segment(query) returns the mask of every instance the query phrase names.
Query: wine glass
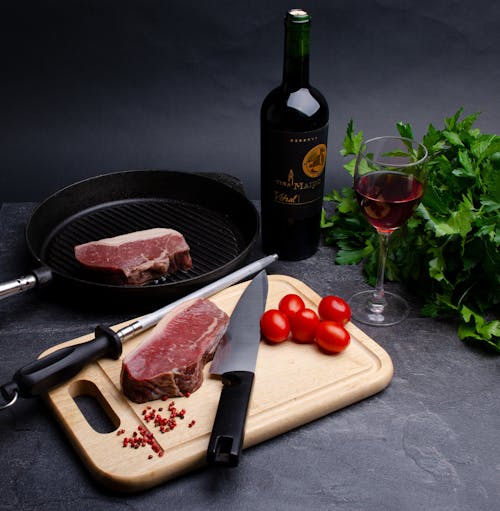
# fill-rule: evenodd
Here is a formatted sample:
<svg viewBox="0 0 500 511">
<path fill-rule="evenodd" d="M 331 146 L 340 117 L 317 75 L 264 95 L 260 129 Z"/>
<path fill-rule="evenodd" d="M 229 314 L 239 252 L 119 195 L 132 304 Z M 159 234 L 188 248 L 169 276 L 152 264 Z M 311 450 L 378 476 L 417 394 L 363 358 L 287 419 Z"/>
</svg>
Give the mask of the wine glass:
<svg viewBox="0 0 500 511">
<path fill-rule="evenodd" d="M 384 136 L 367 140 L 358 153 L 355 164 L 354 177 L 354 190 L 362 212 L 370 224 L 377 230 L 379 241 L 378 269 L 375 289 L 357 293 L 350 298 L 349 303 L 354 318 L 363 323 L 371 325 L 384 326 L 394 325 L 404 320 L 408 314 L 408 304 L 400 296 L 384 291 L 384 278 L 386 261 L 391 234 L 405 223 L 412 215 L 420 202 L 424 192 L 427 174 L 427 162 L 428 152 L 424 145 L 408 138 L 393 136 Z"/>
</svg>

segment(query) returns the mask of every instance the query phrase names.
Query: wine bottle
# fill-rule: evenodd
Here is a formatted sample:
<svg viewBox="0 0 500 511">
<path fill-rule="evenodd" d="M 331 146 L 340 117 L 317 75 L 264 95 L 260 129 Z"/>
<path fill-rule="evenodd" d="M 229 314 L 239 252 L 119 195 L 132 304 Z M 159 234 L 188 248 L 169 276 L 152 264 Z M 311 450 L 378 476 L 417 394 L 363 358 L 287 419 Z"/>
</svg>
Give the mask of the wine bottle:
<svg viewBox="0 0 500 511">
<path fill-rule="evenodd" d="M 307 258 L 316 252 L 320 242 L 320 225 L 324 185 L 324 175 L 326 159 L 329 113 L 328 105 L 322 94 L 309 84 L 309 49 L 310 15 L 302 9 L 292 9 L 287 12 L 285 19 L 285 33 L 283 79 L 281 85 L 270 92 L 264 100 L 261 109 L 261 229 L 263 250 L 267 253 L 277 253 L 283 260 L 298 260 Z"/>
</svg>

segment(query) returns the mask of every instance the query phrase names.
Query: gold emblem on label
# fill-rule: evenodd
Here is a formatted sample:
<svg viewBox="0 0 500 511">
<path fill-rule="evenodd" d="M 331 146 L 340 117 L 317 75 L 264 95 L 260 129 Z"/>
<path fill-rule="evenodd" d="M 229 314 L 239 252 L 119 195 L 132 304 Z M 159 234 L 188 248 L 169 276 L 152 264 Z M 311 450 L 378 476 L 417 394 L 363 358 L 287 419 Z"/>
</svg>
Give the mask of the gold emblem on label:
<svg viewBox="0 0 500 511">
<path fill-rule="evenodd" d="M 302 163 L 302 167 L 303 171 L 308 177 L 315 178 L 319 176 L 323 171 L 325 167 L 326 159 L 326 144 L 318 144 L 309 151 L 304 158 Z"/>
</svg>

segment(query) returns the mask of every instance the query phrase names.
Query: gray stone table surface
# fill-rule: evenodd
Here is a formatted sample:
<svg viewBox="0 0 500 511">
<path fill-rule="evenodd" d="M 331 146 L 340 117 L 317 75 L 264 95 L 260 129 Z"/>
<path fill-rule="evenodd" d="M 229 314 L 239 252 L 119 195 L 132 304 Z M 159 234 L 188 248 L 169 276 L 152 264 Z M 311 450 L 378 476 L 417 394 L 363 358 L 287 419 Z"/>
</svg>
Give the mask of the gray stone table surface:
<svg viewBox="0 0 500 511">
<path fill-rule="evenodd" d="M 94 482 L 44 402 L 39 399 L 21 399 L 12 407 L 0 413 L 0 510 L 101 510 L 126 509 L 149 510 L 161 509 L 194 510 L 297 510 L 388 511 L 417 510 L 481 511 L 500 509 L 500 426 L 499 357 L 462 344 L 456 336 L 456 325 L 419 316 L 419 302 L 410 293 L 402 291 L 411 304 L 411 314 L 403 324 L 388 328 L 359 326 L 388 352 L 394 363 L 394 376 L 387 389 L 374 396 L 244 451 L 242 462 L 237 469 L 201 469 L 144 492 L 124 495 L 106 490 Z M 112 325 L 138 315 L 140 304 L 130 304 L 130 310 L 106 308 L 89 301 L 79 304 L 71 287 L 57 292 L 30 291 L 0 302 L 0 384 L 9 381 L 15 371 L 52 345 L 88 333 L 99 323 Z M 336 294 L 346 297 L 366 287 L 359 267 L 333 265 L 334 251 L 329 247 L 321 247 L 315 256 L 300 262 L 278 262 L 269 267 L 269 272 L 289 275 L 300 279 L 321 295 Z M 0 210 L 0 282 L 19 277 L 34 267 L 27 255 L 24 240 L 24 228 L 34 203 L 4 203 Z M 249 259 L 262 255 L 257 245 Z"/>
</svg>

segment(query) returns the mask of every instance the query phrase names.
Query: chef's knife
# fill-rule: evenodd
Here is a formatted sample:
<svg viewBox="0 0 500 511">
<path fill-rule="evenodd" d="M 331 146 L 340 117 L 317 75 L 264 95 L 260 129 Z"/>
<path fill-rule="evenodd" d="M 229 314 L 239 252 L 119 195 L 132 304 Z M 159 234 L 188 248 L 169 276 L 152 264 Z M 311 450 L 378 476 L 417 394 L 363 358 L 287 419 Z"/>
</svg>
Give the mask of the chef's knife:
<svg viewBox="0 0 500 511">
<path fill-rule="evenodd" d="M 100 358 L 109 358 L 118 359 L 122 352 L 122 342 L 153 326 L 168 312 L 188 300 L 196 298 L 206 298 L 252 275 L 266 267 L 279 258 L 275 253 L 258 260 L 158 310 L 144 316 L 115 332 L 108 327 L 101 325 L 96 328 L 95 338 L 89 341 L 59 349 L 24 366 L 15 373 L 12 381 L 0 386 L 0 394 L 5 404 L 0 403 L 0 411 L 14 404 L 19 396 L 24 398 L 36 396 L 45 392 L 76 375 L 84 366 Z"/>
<path fill-rule="evenodd" d="M 243 443 L 245 425 L 249 402 L 253 384 L 255 367 L 260 340 L 260 317 L 264 311 L 268 292 L 267 273 L 263 269 L 250 283 L 244 291 L 232 313 L 229 325 L 222 343 L 217 350 L 210 368 L 210 373 L 221 375 L 223 386 L 207 452 L 207 461 L 211 464 L 235 467 L 238 463 Z"/>
</svg>

